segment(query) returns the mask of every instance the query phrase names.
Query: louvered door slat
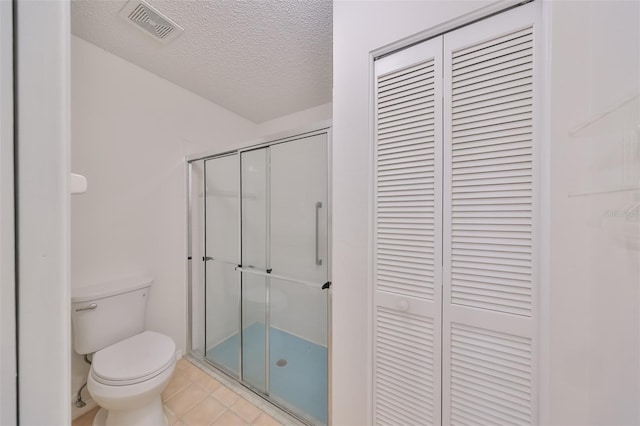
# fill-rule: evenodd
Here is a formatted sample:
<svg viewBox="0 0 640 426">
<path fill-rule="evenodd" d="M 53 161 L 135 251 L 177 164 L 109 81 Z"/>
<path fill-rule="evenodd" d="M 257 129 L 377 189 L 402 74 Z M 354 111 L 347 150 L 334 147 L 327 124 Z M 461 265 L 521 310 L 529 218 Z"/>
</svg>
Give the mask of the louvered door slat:
<svg viewBox="0 0 640 426">
<path fill-rule="evenodd" d="M 378 77 L 378 90 L 383 90 L 389 86 L 395 84 L 401 84 L 400 82 L 413 77 L 424 75 L 432 71 L 431 70 L 426 62 L 421 62 L 412 66 L 402 68 Z"/>
<path fill-rule="evenodd" d="M 442 85 L 441 72 L 442 38 L 418 45 L 391 57 L 376 61 L 377 90 L 376 95 L 375 180 L 375 289 L 374 402 L 376 423 L 394 425 L 440 425 L 441 391 L 441 223 L 442 107 L 440 100 Z"/>
<path fill-rule="evenodd" d="M 513 108 L 506 112 L 487 114 L 483 116 L 456 120 L 456 124 L 457 130 L 466 130 L 479 128 L 497 124 L 510 123 L 521 121 L 529 119 L 530 106 L 527 107 Z"/>
<path fill-rule="evenodd" d="M 472 45 L 473 46 L 467 48 L 458 50 L 456 57 L 452 61 L 455 65 L 473 58 L 481 58 L 486 54 L 505 49 L 517 44 L 530 41 L 531 39 L 531 32 L 530 28 L 525 28 L 519 31 L 512 32 L 510 37 L 508 38 L 491 39 L 485 42 Z"/>
<path fill-rule="evenodd" d="M 398 99 L 412 94 L 423 93 L 428 90 L 433 90 L 434 84 L 434 79 L 432 71 L 431 73 L 422 75 L 420 79 L 416 78 L 414 82 L 404 82 L 400 85 L 392 85 L 390 89 L 378 92 L 378 99 L 381 104 L 391 99 Z"/>
<path fill-rule="evenodd" d="M 527 5 L 445 35 L 444 62 L 444 186 L 443 357 L 443 422 L 453 424 L 535 424 L 534 364 L 535 270 L 535 152 L 534 111 L 535 59 L 534 5 Z"/>
<path fill-rule="evenodd" d="M 406 99 L 422 99 L 425 95 L 427 96 L 433 92 L 433 83 L 424 82 L 421 84 L 414 84 L 404 87 L 397 88 L 395 93 L 389 93 L 385 95 L 381 95 L 379 98 L 379 105 L 382 107 L 404 101 Z"/>
<path fill-rule="evenodd" d="M 413 124 L 415 125 L 424 121 L 424 118 L 432 118 L 433 113 L 428 113 L 426 109 L 421 109 L 415 114 L 409 115 L 408 113 L 398 117 L 393 117 L 378 125 L 378 129 L 382 131 L 392 128 L 397 128 L 400 126 L 407 126 Z"/>
<path fill-rule="evenodd" d="M 531 63 L 525 63 L 518 66 L 510 67 L 498 72 L 481 75 L 477 77 L 461 80 L 452 86 L 454 96 L 455 95 L 465 93 L 486 87 L 496 87 L 497 85 L 519 80 L 525 78 L 529 78 L 533 76 Z"/>
<path fill-rule="evenodd" d="M 423 98 L 419 98 L 416 100 L 408 101 L 391 106 L 383 107 L 378 106 L 377 113 L 378 111 L 378 117 L 382 119 L 406 113 L 408 111 L 414 112 L 421 108 L 428 108 L 431 104 Z"/>
<path fill-rule="evenodd" d="M 427 102 L 428 103 L 421 103 L 416 107 L 408 107 L 397 110 L 393 113 L 379 115 L 378 126 L 384 126 L 391 122 L 414 118 L 429 115 L 434 113 L 433 105 Z"/>
<path fill-rule="evenodd" d="M 510 78 L 503 82 L 499 82 L 498 79 L 490 79 L 485 82 L 467 86 L 462 89 L 454 90 L 452 97 L 453 101 L 456 102 L 479 97 L 483 95 L 501 93 L 507 91 L 517 90 L 522 87 L 532 83 L 532 75 L 528 75 L 521 78 Z"/>
<path fill-rule="evenodd" d="M 400 146 L 422 143 L 433 139 L 434 134 L 432 130 L 419 130 L 417 131 L 405 132 L 399 135 L 382 135 L 378 140 L 381 150 L 388 148 L 392 148 Z"/>
<path fill-rule="evenodd" d="M 424 77 L 427 73 L 423 71 L 414 73 L 412 77 L 404 79 L 400 81 L 390 82 L 385 85 L 381 85 L 378 92 L 381 99 L 388 93 L 394 93 L 401 90 L 403 88 L 418 84 L 423 84 L 428 81 L 433 79 L 433 75 L 431 72 L 431 78 L 429 79 Z"/>
<path fill-rule="evenodd" d="M 470 124 L 496 118 L 508 117 L 513 115 L 517 115 L 528 112 L 531 106 L 531 99 L 521 99 L 523 100 L 516 101 L 502 105 L 496 106 L 487 111 L 479 110 L 473 110 L 469 112 L 462 112 L 453 117 L 456 121 L 458 125 L 462 126 L 466 124 Z"/>
</svg>

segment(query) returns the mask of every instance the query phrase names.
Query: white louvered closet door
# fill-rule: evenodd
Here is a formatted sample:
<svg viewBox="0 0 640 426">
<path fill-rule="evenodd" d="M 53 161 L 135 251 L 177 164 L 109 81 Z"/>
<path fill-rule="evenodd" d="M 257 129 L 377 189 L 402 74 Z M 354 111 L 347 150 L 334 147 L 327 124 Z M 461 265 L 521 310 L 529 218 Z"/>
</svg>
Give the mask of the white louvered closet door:
<svg viewBox="0 0 640 426">
<path fill-rule="evenodd" d="M 535 348 L 536 330 L 535 221 L 536 203 L 536 135 L 534 131 L 534 21 L 538 6 L 531 3 L 444 35 L 444 241 L 443 262 L 443 423 L 461 425 L 536 424 Z"/>
<path fill-rule="evenodd" d="M 442 77 L 442 38 L 438 37 L 377 61 L 375 65 L 376 89 L 375 187 L 374 274 L 374 422 L 379 425 L 438 425 L 441 421 L 441 309 L 442 243 L 441 239 L 442 189 Z"/>
</svg>

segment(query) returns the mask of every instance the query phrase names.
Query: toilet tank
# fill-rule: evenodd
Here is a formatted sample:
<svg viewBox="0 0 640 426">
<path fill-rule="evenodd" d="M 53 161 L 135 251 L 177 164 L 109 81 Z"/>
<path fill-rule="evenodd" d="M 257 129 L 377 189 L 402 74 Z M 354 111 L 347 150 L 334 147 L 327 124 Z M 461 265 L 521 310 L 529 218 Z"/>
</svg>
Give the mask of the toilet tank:
<svg viewBox="0 0 640 426">
<path fill-rule="evenodd" d="M 96 285 L 72 289 L 72 325 L 75 351 L 79 354 L 86 354 L 95 352 L 103 348 L 144 331 L 146 306 L 150 288 L 153 280 L 150 276 L 136 276 L 107 282 Z"/>
</svg>

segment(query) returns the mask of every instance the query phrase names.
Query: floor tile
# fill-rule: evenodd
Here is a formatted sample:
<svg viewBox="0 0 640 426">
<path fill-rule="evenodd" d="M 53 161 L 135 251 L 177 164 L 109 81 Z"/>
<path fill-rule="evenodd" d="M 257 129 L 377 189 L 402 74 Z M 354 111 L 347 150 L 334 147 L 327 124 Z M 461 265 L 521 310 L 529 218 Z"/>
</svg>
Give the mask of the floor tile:
<svg viewBox="0 0 640 426">
<path fill-rule="evenodd" d="M 177 421 L 177 419 L 175 415 L 165 406 L 164 407 L 164 412 L 165 416 L 167 419 L 168 425 L 170 426 L 174 425 Z"/>
<path fill-rule="evenodd" d="M 182 370 L 176 369 L 173 376 L 165 389 L 162 393 L 162 397 L 163 401 L 167 400 L 178 392 L 182 390 L 188 386 L 191 382 L 188 377 L 182 374 Z"/>
<path fill-rule="evenodd" d="M 93 420 L 96 414 L 99 409 L 99 407 L 95 407 L 95 408 L 91 410 L 79 417 L 75 420 L 73 422 L 73 426 L 92 426 Z"/>
<path fill-rule="evenodd" d="M 191 381 L 194 382 L 204 379 L 204 377 L 209 377 L 208 373 L 205 372 L 199 368 L 193 365 L 190 365 L 192 366 L 182 369 L 180 372 Z"/>
<path fill-rule="evenodd" d="M 176 362 L 176 368 L 180 370 L 189 367 L 190 367 L 194 364 L 192 364 L 187 360 L 188 359 L 182 358 Z"/>
<path fill-rule="evenodd" d="M 266 413 L 262 412 L 258 417 L 252 424 L 252 425 L 259 426 L 282 426 L 281 424 L 272 417 Z"/>
<path fill-rule="evenodd" d="M 167 400 L 165 404 L 176 416 L 179 419 L 192 408 L 206 397 L 209 393 L 200 386 L 196 384 L 191 384 Z"/>
<path fill-rule="evenodd" d="M 203 375 L 199 376 L 195 379 L 195 383 L 197 383 L 201 386 L 206 390 L 210 392 L 214 392 L 222 386 L 222 384 L 212 377 L 205 373 Z"/>
<path fill-rule="evenodd" d="M 225 406 L 213 397 L 207 397 L 188 412 L 181 418 L 182 422 L 186 425 L 200 426 L 201 425 L 208 425 L 218 418 L 226 409 Z"/>
<path fill-rule="evenodd" d="M 220 388 L 215 391 L 212 395 L 221 402 L 228 407 L 234 404 L 238 400 L 239 396 L 238 394 L 234 392 L 230 389 L 225 386 L 221 386 Z"/>
<path fill-rule="evenodd" d="M 228 410 L 223 414 L 215 421 L 211 424 L 218 426 L 245 426 L 248 424 L 245 422 L 233 412 Z"/>
<path fill-rule="evenodd" d="M 262 411 L 257 407 L 241 397 L 229 408 L 233 411 L 245 421 L 248 423 L 250 423 L 256 419 L 260 415 Z"/>
</svg>

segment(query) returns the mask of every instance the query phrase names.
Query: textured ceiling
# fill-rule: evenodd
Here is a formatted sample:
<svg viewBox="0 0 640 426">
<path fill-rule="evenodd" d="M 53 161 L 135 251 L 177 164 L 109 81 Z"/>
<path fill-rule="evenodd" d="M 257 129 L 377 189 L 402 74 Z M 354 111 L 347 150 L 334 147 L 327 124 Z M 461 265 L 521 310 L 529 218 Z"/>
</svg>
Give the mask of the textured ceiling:
<svg viewBox="0 0 640 426">
<path fill-rule="evenodd" d="M 127 1 L 113 0 L 74 0 L 71 5 L 72 33 L 96 45 L 206 98 L 257 123 L 332 101 L 332 2 L 322 0 L 217 0 L 201 1 L 177 0 L 148 0 L 150 4 L 185 29 L 185 33 L 167 46 L 155 40 L 125 21 L 117 14 Z"/>
</svg>

